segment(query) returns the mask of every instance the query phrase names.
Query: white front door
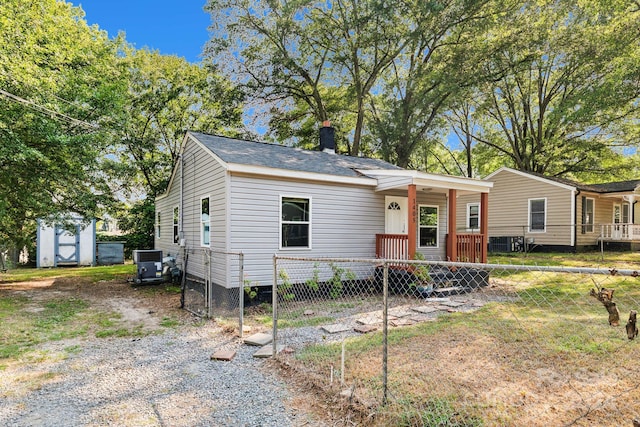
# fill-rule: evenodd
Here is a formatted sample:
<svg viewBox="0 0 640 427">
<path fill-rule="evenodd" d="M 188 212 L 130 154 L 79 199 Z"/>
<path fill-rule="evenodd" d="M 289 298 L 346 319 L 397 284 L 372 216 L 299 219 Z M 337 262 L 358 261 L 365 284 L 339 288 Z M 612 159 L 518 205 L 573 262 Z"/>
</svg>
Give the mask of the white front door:
<svg viewBox="0 0 640 427">
<path fill-rule="evenodd" d="M 389 196 L 385 196 L 385 234 L 407 234 L 408 204 L 408 197 Z"/>
</svg>

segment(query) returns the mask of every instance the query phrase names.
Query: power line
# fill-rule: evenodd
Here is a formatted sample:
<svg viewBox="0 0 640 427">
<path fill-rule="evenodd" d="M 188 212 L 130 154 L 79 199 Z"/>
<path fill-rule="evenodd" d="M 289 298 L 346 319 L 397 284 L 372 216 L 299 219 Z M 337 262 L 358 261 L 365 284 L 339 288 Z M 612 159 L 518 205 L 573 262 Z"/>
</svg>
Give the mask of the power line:
<svg viewBox="0 0 640 427">
<path fill-rule="evenodd" d="M 0 89 L 0 95 L 15 102 L 18 102 L 42 113 L 46 113 L 55 118 L 60 119 L 66 122 L 77 126 L 81 126 L 93 130 L 101 128 L 97 124 L 93 124 L 50 109 L 35 103 L 35 102 L 28 100 L 4 90 Z"/>
</svg>

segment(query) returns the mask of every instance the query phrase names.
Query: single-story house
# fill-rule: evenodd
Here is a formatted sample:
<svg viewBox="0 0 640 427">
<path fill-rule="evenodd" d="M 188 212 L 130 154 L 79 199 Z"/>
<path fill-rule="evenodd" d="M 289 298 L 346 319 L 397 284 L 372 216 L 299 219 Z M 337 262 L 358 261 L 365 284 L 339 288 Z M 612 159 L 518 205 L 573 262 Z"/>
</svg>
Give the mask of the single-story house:
<svg viewBox="0 0 640 427">
<path fill-rule="evenodd" d="M 481 233 L 457 235 L 454 212 L 457 195 L 476 194 L 484 201 L 481 208 L 486 217 L 488 195 L 492 182 L 405 170 L 381 160 L 336 154 L 332 128 L 326 125 L 320 129 L 320 146 L 318 150 L 307 150 L 275 144 L 248 141 L 187 131 L 181 153 L 165 193 L 156 199 L 156 225 L 155 248 L 162 250 L 165 256 L 175 256 L 179 265 L 184 265 L 184 253 L 195 248 L 227 253 L 244 253 L 244 276 L 253 284 L 271 286 L 273 281 L 273 256 L 371 258 L 413 259 L 417 252 L 428 258 L 486 261 L 486 236 Z M 231 260 L 207 277 L 207 258 L 189 257 L 186 280 L 206 281 L 209 276 L 214 284 L 226 288 L 234 287 Z"/>
<path fill-rule="evenodd" d="M 72 266 L 88 266 L 95 265 L 96 259 L 96 220 L 86 220 L 78 216 L 73 216 L 63 221 L 55 221 L 40 219 L 37 222 L 36 264 L 38 268 L 45 267 Z"/>
<path fill-rule="evenodd" d="M 640 245 L 640 210 L 634 208 L 640 196 L 640 180 L 594 184 L 583 184 L 569 180 L 516 170 L 503 166 L 484 179 L 494 184 L 489 197 L 489 209 L 488 232 L 490 249 L 498 252 L 518 250 L 563 251 L 571 252 L 596 248 L 601 243 L 612 249 L 637 249 Z M 464 224 L 463 229 L 468 232 L 478 229 L 479 197 L 472 195 L 466 195 L 459 198 L 457 214 L 458 223 Z"/>
</svg>

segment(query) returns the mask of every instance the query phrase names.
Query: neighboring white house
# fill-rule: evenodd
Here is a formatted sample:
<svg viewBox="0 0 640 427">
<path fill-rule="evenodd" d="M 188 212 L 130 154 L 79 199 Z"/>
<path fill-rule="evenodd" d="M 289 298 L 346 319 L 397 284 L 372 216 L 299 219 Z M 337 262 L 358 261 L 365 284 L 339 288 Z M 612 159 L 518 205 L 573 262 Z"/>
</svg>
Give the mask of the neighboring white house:
<svg viewBox="0 0 640 427">
<path fill-rule="evenodd" d="M 96 235 L 95 220 L 86 221 L 81 218 L 74 217 L 61 224 L 51 223 L 42 219 L 38 220 L 37 237 L 37 267 L 54 267 L 66 265 L 95 265 L 96 253 Z"/>
<path fill-rule="evenodd" d="M 320 131 L 320 149 L 315 151 L 191 132 L 186 134 L 180 159 L 174 170 L 166 193 L 156 199 L 156 224 L 155 249 L 162 249 L 164 256 L 175 256 L 179 264 L 184 266 L 184 254 L 191 251 L 240 252 L 244 253 L 244 275 L 254 284 L 271 286 L 273 279 L 273 254 L 285 256 L 365 258 L 402 256 L 412 259 L 416 251 L 431 259 L 459 258 L 456 244 L 447 244 L 447 239 L 456 239 L 455 216 L 448 213 L 458 194 L 488 193 L 492 184 L 485 181 L 405 170 L 381 160 L 339 155 L 335 153 L 332 127 L 323 127 Z M 235 287 L 232 261 L 225 261 L 226 265 L 211 266 L 213 273 L 208 272 L 210 258 L 203 256 L 189 256 L 186 280 L 210 281 L 223 288 Z M 400 242 L 395 253 L 389 253 L 389 240 Z"/>
</svg>

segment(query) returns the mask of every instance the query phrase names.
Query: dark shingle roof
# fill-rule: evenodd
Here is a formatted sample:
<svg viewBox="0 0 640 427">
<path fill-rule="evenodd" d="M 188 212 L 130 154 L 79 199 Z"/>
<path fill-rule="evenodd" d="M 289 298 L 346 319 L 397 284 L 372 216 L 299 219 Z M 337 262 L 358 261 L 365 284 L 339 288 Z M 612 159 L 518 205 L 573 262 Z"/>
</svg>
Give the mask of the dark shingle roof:
<svg viewBox="0 0 640 427">
<path fill-rule="evenodd" d="M 361 176 L 354 169 L 379 169 L 392 170 L 401 168 L 381 160 L 367 158 L 346 156 L 273 144 L 235 139 L 225 137 L 193 132 L 189 133 L 222 160 L 227 163 L 241 164 L 307 172 L 353 177 Z"/>
<path fill-rule="evenodd" d="M 638 185 L 640 185 L 640 180 L 634 180 L 595 184 L 585 184 L 564 178 L 548 176 L 532 172 L 524 172 L 526 173 L 563 184 L 575 187 L 579 190 L 600 193 L 633 192 Z"/>
</svg>

